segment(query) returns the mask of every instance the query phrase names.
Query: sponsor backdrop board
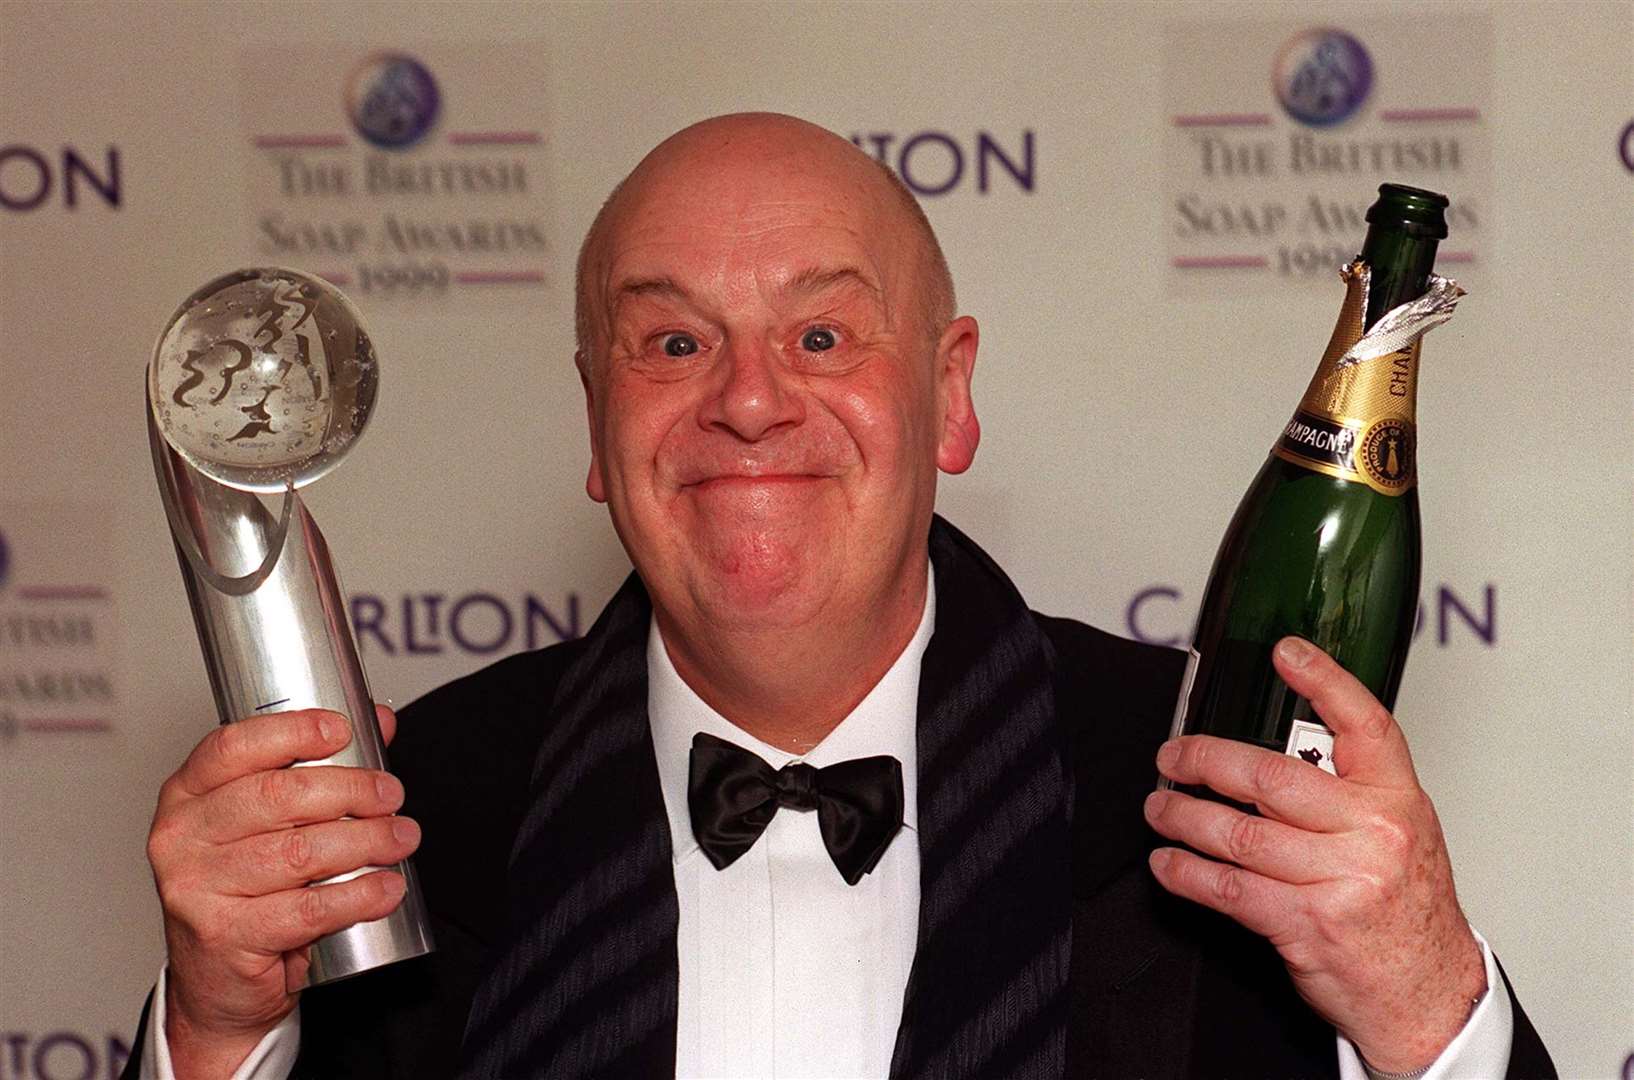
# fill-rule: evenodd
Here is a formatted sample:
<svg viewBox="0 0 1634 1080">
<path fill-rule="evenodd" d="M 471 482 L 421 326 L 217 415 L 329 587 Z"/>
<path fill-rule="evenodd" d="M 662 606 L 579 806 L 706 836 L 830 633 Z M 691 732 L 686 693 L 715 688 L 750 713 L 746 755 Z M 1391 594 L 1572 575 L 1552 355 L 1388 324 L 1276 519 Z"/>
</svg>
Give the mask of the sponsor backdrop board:
<svg viewBox="0 0 1634 1080">
<path fill-rule="evenodd" d="M 976 390 L 986 438 L 973 471 L 944 485 L 940 507 L 998 556 L 1036 606 L 1151 641 L 1184 643 L 1215 544 L 1239 496 L 1300 397 L 1341 298 L 1333 263 L 1358 241 L 1357 212 L 1387 178 L 1449 191 L 1456 199 L 1444 270 L 1471 288 L 1457 319 L 1427 338 L 1419 407 L 1426 555 L 1420 629 L 1398 706 L 1427 786 L 1437 799 L 1470 916 L 1494 943 L 1568 1077 L 1616 1077 L 1634 1048 L 1634 778 L 1631 452 L 1634 261 L 1634 10 L 1624 3 L 1279 4 L 1193 5 L 229 5 L 17 2 L 0 7 L 0 860 L 0 1077 L 104 1077 L 120 1062 L 163 951 L 143 844 L 157 786 L 213 722 L 212 705 L 148 459 L 140 376 L 158 330 L 180 300 L 212 276 L 245 264 L 284 262 L 341 282 L 367 316 L 381 360 L 381 399 L 367 439 L 308 499 L 333 544 L 376 696 L 401 702 L 500 656 L 583 632 L 628 568 L 603 511 L 583 497 L 587 439 L 572 352 L 571 256 L 602 197 L 647 147 L 687 121 L 747 107 L 789 111 L 828 126 L 901 171 L 943 236 L 965 309 L 983 322 Z"/>
</svg>

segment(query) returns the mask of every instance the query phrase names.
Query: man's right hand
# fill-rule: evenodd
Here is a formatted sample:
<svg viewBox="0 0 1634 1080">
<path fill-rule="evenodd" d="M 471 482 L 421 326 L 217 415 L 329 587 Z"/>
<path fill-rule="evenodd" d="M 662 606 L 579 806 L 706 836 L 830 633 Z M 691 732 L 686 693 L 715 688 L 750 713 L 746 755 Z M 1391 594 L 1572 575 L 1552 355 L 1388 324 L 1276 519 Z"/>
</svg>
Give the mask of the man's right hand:
<svg viewBox="0 0 1634 1080">
<path fill-rule="evenodd" d="M 400 903 L 406 884 L 394 871 L 373 872 L 342 883 L 308 887 L 308 883 L 367 866 L 389 866 L 408 856 L 420 843 L 417 823 L 394 814 L 404 798 L 401 784 L 388 773 L 360 768 L 286 765 L 328 757 L 349 743 L 351 731 L 345 717 L 320 709 L 254 716 L 211 731 L 163 785 L 147 843 L 163 911 L 168 959 L 165 1035 L 177 1077 L 228 1075 L 294 1006 L 308 969 L 308 945 L 328 933 L 389 914 Z M 389 743 L 395 733 L 395 715 L 385 706 L 375 706 L 383 737 Z"/>
</svg>

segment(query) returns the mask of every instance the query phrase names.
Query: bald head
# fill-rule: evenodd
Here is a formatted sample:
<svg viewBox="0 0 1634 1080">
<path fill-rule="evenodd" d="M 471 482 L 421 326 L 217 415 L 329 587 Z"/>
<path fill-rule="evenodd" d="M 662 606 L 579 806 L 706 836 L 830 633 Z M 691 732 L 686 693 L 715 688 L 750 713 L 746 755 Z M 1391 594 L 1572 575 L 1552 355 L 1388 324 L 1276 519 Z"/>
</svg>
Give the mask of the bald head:
<svg viewBox="0 0 1634 1080">
<path fill-rule="evenodd" d="M 586 493 L 603 504 L 647 591 L 666 650 L 681 678 L 722 715 L 750 732 L 764 719 L 796 716 L 825 732 L 856 705 L 911 639 L 925 605 L 929 535 L 939 474 L 968 469 L 980 435 L 969 387 L 980 333 L 973 317 L 952 315 L 952 288 L 936 241 L 911 197 L 869 157 L 829 132 L 790 117 L 750 113 L 717 118 L 687 128 L 656 147 L 614 191 L 586 238 L 577 274 L 580 352 L 590 443 Z"/>
<path fill-rule="evenodd" d="M 609 318 L 601 288 L 613 239 L 633 217 L 685 213 L 683 196 L 735 169 L 745 175 L 783 176 L 823 187 L 826 199 L 840 208 L 856 208 L 861 216 L 877 218 L 883 227 L 877 242 L 892 243 L 903 237 L 914 251 L 915 295 L 909 301 L 931 345 L 955 315 L 954 285 L 941 247 L 920 205 L 894 172 L 830 131 L 794 117 L 769 113 L 743 113 L 710 118 L 683 129 L 656 146 L 610 194 L 589 229 L 579 252 L 576 277 L 576 333 L 579 362 L 583 367 L 606 346 Z"/>
</svg>

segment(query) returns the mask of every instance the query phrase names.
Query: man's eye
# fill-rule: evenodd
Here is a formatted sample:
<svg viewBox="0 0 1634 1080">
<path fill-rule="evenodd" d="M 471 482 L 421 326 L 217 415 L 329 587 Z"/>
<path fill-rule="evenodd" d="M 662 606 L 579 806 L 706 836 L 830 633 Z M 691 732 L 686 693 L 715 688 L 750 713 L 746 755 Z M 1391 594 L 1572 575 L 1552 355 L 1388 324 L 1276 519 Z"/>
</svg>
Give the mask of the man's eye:
<svg viewBox="0 0 1634 1080">
<path fill-rule="evenodd" d="M 825 351 L 834 348 L 837 342 L 833 331 L 823 327 L 814 327 L 804 333 L 801 340 L 801 344 L 804 349 L 814 352 Z"/>
<path fill-rule="evenodd" d="M 690 334 L 676 333 L 667 336 L 663 339 L 662 347 L 665 354 L 672 357 L 683 357 L 692 355 L 698 352 L 700 348 L 699 343 Z"/>
</svg>

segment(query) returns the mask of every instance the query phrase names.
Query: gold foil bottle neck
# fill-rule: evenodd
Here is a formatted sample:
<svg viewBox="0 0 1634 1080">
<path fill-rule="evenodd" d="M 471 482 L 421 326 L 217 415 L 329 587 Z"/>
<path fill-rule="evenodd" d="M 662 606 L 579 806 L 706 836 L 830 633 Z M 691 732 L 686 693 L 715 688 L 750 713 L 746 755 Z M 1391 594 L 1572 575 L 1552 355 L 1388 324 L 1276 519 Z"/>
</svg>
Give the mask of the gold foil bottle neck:
<svg viewBox="0 0 1634 1080">
<path fill-rule="evenodd" d="M 1411 424 L 1415 419 L 1419 342 L 1365 361 L 1341 366 L 1342 359 L 1361 340 L 1371 274 L 1366 264 L 1358 259 L 1340 271 L 1347 289 L 1331 339 L 1301 403 L 1301 410 L 1348 427 L 1364 428 L 1387 415 Z"/>
<path fill-rule="evenodd" d="M 1364 318 L 1371 276 L 1370 267 L 1364 262 L 1358 259 L 1340 269 L 1340 276 L 1346 287 L 1345 296 L 1329 343 L 1324 353 L 1317 373 L 1320 378 L 1324 371 L 1329 370 L 1359 341 L 1364 332 Z"/>
<path fill-rule="evenodd" d="M 1397 496 L 1416 484 L 1415 445 L 1416 388 L 1420 343 L 1416 337 L 1407 346 L 1364 361 L 1341 362 L 1362 337 L 1370 275 L 1368 266 L 1358 259 L 1341 271 L 1347 289 L 1332 336 L 1294 417 L 1272 450 L 1279 457 L 1322 473 L 1365 484 L 1384 494 Z"/>
</svg>

